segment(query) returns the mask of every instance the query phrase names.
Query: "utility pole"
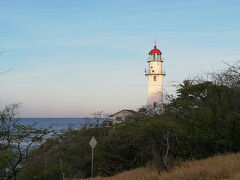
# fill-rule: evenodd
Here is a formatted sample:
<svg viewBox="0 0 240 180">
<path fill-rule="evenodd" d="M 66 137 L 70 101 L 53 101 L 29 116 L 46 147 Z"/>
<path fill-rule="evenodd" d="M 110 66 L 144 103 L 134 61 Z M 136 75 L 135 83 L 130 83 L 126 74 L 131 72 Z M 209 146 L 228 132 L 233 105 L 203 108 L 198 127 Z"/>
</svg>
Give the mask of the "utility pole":
<svg viewBox="0 0 240 180">
<path fill-rule="evenodd" d="M 64 175 L 63 170 L 62 158 L 60 156 L 60 165 L 62 178 L 60 179 L 64 180 L 65 179 Z"/>
<path fill-rule="evenodd" d="M 47 159 L 45 157 L 45 167 L 44 176 L 44 180 L 47 180 Z"/>
</svg>

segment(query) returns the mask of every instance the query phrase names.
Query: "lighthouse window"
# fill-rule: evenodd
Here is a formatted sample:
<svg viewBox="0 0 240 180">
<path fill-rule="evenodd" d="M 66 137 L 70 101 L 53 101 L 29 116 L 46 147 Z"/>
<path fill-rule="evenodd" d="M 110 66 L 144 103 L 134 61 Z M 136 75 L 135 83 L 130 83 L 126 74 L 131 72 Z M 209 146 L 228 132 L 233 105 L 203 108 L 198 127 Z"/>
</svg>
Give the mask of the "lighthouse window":
<svg viewBox="0 0 240 180">
<path fill-rule="evenodd" d="M 156 55 L 154 53 L 154 62 L 156 59 Z"/>
<path fill-rule="evenodd" d="M 153 104 L 154 109 L 155 108 L 157 104 L 156 103 L 155 101 Z"/>
<path fill-rule="evenodd" d="M 158 80 L 157 79 L 156 75 L 155 77 L 154 75 L 154 81 Z"/>
<path fill-rule="evenodd" d="M 151 71 L 154 72 L 154 70 Z"/>
</svg>

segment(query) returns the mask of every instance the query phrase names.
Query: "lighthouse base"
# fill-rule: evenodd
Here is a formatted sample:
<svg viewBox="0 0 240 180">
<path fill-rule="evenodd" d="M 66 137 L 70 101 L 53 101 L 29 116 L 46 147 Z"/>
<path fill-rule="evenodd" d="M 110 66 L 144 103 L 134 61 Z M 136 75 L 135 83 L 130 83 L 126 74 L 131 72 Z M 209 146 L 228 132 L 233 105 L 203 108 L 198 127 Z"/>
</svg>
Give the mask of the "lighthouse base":
<svg viewBox="0 0 240 180">
<path fill-rule="evenodd" d="M 162 92 L 157 92 L 159 93 L 156 93 L 148 95 L 147 104 L 147 105 L 151 106 L 156 107 L 162 104 L 163 104 L 163 99 Z"/>
</svg>

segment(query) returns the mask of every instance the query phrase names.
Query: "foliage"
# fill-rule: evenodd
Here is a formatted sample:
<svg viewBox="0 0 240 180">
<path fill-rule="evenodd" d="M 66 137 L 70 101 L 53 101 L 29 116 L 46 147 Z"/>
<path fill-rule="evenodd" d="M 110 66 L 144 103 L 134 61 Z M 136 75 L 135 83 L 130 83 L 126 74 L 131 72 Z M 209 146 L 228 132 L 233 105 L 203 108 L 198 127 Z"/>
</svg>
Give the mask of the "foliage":
<svg viewBox="0 0 240 180">
<path fill-rule="evenodd" d="M 43 140 L 43 136 L 49 133 L 49 130 L 46 129 L 42 130 L 35 128 L 35 125 L 26 125 L 20 124 L 18 119 L 15 118 L 19 104 L 12 104 L 14 105 L 9 105 L 0 111 L 0 178 L 3 179 L 7 178 L 8 179 L 16 179 L 17 172 L 22 168 L 22 164 L 27 157 L 30 150 L 33 146 L 39 144 Z"/>
<path fill-rule="evenodd" d="M 30 156 L 24 165 L 24 169 L 23 174 L 25 179 L 56 179 L 63 173 L 65 177 L 72 178 L 81 178 L 90 176 L 91 159 L 91 150 L 88 144 L 92 136 L 95 136 L 98 142 L 95 150 L 94 169 L 95 174 L 105 176 L 113 175 L 119 172 L 151 164 L 155 166 L 160 170 L 167 170 L 175 165 L 179 160 L 196 159 L 208 157 L 216 154 L 228 152 L 236 152 L 240 150 L 240 80 L 240 70 L 239 66 L 230 66 L 225 71 L 210 74 L 207 79 L 202 78 L 198 78 L 194 80 L 186 80 L 178 86 L 176 97 L 169 98 L 167 103 L 158 108 L 146 107 L 141 108 L 138 113 L 131 117 L 131 121 L 125 122 L 109 128 L 99 126 L 99 123 L 84 127 L 79 130 L 69 130 L 60 135 L 48 140 L 37 149 L 33 150 Z"/>
</svg>

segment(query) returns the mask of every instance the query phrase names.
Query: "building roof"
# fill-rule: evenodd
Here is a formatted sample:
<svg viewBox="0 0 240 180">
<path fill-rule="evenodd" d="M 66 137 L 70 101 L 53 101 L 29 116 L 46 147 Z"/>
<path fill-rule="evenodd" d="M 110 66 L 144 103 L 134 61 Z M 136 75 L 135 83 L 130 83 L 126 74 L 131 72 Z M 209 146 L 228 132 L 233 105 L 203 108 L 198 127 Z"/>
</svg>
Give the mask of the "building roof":
<svg viewBox="0 0 240 180">
<path fill-rule="evenodd" d="M 159 53 L 157 54 L 162 54 L 162 53 L 158 48 L 157 50 L 157 46 L 155 44 L 154 49 L 153 49 L 148 53 L 150 54 Z"/>
<path fill-rule="evenodd" d="M 117 112 L 111 115 L 110 117 L 114 117 L 113 116 L 124 111 L 126 111 L 130 113 L 135 114 L 137 112 L 133 110 L 124 109 L 122 110 Z"/>
</svg>

